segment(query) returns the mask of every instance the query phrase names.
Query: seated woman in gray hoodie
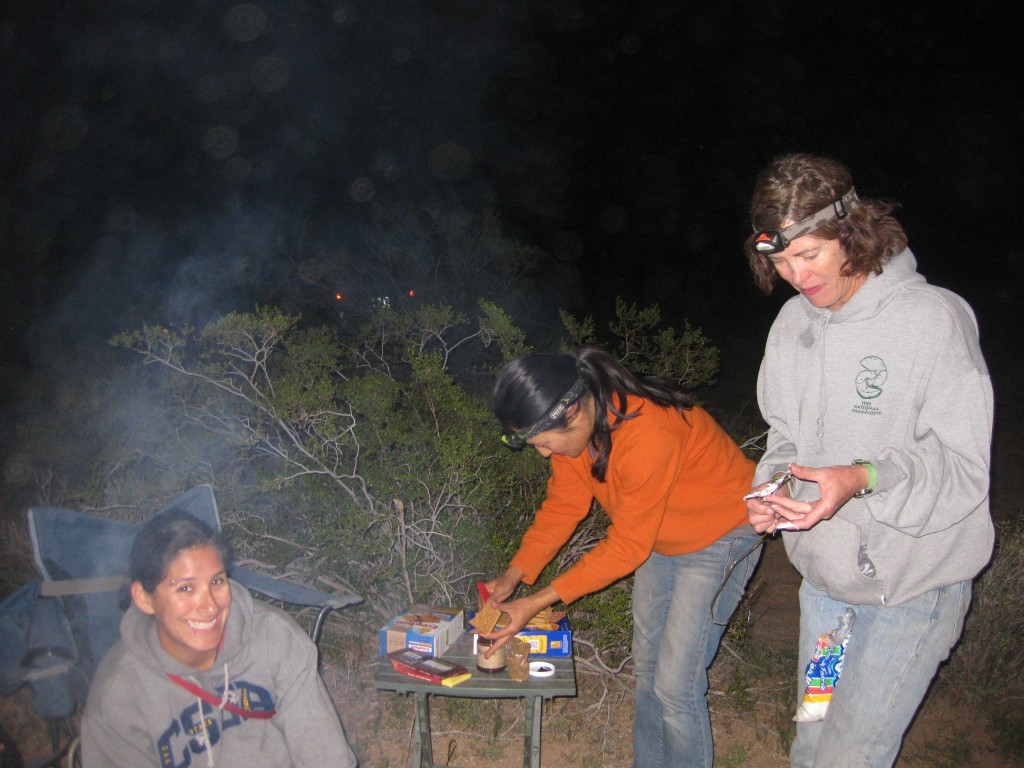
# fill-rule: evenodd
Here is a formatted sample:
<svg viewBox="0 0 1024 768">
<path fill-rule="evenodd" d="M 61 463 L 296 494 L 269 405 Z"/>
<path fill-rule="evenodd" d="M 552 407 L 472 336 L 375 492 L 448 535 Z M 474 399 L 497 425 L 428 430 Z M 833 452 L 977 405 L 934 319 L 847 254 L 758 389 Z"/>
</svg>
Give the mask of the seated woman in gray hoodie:
<svg viewBox="0 0 1024 768">
<path fill-rule="evenodd" d="M 104 658 L 94 678 L 82 721 L 82 756 L 84 768 L 131 768 L 203 765 L 225 768 L 254 766 L 308 768 L 330 765 L 351 768 L 357 761 L 347 741 L 333 703 L 317 671 L 317 650 L 303 630 L 285 612 L 253 599 L 245 588 L 229 580 L 230 553 L 223 537 L 184 511 L 172 510 L 152 518 L 138 534 L 130 554 L 131 605 L 121 622 L 121 638 Z"/>
</svg>

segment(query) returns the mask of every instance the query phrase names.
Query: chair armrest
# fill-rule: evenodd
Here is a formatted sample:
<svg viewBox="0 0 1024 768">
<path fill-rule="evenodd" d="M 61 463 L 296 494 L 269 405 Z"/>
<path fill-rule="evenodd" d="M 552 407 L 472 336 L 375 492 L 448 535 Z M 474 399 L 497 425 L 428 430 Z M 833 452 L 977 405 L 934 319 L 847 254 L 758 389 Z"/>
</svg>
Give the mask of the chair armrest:
<svg viewBox="0 0 1024 768">
<path fill-rule="evenodd" d="M 231 577 L 250 589 L 269 598 L 300 606 L 329 607 L 334 611 L 362 602 L 362 597 L 356 594 L 336 595 L 330 594 L 297 584 L 239 567 L 233 567 L 230 573 Z"/>
</svg>

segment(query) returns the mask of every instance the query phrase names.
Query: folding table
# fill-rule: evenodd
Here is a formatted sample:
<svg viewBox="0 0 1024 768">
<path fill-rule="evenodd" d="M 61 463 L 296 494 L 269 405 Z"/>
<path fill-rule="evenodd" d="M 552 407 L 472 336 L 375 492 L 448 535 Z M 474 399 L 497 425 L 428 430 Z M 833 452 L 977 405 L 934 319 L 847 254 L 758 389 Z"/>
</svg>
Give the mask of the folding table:
<svg viewBox="0 0 1024 768">
<path fill-rule="evenodd" d="M 554 674 L 548 677 L 530 677 L 529 681 L 517 682 L 510 680 L 507 671 L 487 674 L 476 669 L 472 646 L 472 635 L 464 632 L 460 639 L 441 657 L 467 668 L 472 674 L 472 678 L 452 687 L 419 680 L 395 671 L 387 659 L 382 658 L 374 683 L 375 689 L 415 695 L 415 714 L 413 768 L 441 768 L 433 764 L 428 695 L 473 698 L 521 698 L 525 699 L 524 738 L 524 768 L 540 768 L 542 707 L 542 702 L 557 697 L 572 697 L 576 695 L 576 681 L 573 657 L 531 657 L 531 661 L 549 662 L 554 668 Z"/>
</svg>

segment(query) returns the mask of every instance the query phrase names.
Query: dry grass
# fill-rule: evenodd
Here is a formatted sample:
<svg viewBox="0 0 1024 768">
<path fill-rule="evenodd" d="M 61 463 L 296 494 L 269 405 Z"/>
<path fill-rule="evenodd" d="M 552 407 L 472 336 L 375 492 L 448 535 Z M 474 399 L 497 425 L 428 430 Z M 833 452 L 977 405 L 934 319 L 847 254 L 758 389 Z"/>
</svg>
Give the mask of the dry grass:
<svg viewBox="0 0 1024 768">
<path fill-rule="evenodd" d="M 959 646 L 939 679 L 941 688 L 956 691 L 966 688 L 972 699 L 988 717 L 990 733 L 1003 751 L 1024 763 L 1024 718 L 1021 714 L 1024 692 L 1020 689 L 1024 678 L 1024 615 L 1021 602 L 1024 594 L 1024 522 L 1020 520 L 999 525 L 995 557 L 990 566 L 975 583 L 970 613 Z"/>
<path fill-rule="evenodd" d="M 32 546 L 26 527 L 21 520 L 6 519 L 0 519 L 0 595 L 5 595 L 13 591 L 29 580 L 37 578 L 33 561 Z"/>
</svg>

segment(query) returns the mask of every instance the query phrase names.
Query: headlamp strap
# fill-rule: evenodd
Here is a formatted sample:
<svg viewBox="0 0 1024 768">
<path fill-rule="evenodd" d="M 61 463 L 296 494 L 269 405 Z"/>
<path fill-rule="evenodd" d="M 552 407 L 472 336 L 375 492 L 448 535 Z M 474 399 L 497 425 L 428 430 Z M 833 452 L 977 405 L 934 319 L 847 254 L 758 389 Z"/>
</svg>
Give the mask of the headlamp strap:
<svg viewBox="0 0 1024 768">
<path fill-rule="evenodd" d="M 522 443 L 542 432 L 553 428 L 564 415 L 569 406 L 578 400 L 586 388 L 585 382 L 580 377 L 573 385 L 557 402 L 548 413 L 528 428 L 511 436 L 503 436 L 502 441 L 510 445 L 514 442 Z"/>
<path fill-rule="evenodd" d="M 839 199 L 833 203 L 833 207 L 835 214 L 835 218 L 844 219 L 856 204 L 859 199 L 855 188 L 851 186 L 851 189 Z"/>
<path fill-rule="evenodd" d="M 755 229 L 754 249 L 765 254 L 777 253 L 787 248 L 792 241 L 809 234 L 837 219 L 845 219 L 857 205 L 859 200 L 855 188 L 851 187 L 847 193 L 810 216 L 781 229 Z"/>
<path fill-rule="evenodd" d="M 805 219 L 782 229 L 781 233 L 786 241 L 790 242 L 819 229 L 837 218 L 844 219 L 856 205 L 858 198 L 855 188 L 851 187 L 849 191 L 837 200 Z"/>
</svg>

